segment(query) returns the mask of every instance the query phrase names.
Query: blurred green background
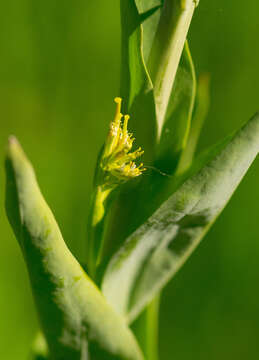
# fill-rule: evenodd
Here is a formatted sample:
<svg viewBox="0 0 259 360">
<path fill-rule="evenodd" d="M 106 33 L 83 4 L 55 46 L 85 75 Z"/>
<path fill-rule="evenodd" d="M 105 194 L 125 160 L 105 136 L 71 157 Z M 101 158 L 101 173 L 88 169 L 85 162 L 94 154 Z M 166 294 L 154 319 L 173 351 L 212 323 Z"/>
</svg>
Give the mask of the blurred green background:
<svg viewBox="0 0 259 360">
<path fill-rule="evenodd" d="M 5 216 L 4 209 L 4 170 L 3 165 L 6 141 L 9 134 L 15 134 L 21 142 L 35 167 L 42 190 L 60 225 L 64 236 L 71 249 L 78 258 L 83 258 L 84 241 L 91 186 L 96 157 L 101 146 L 114 110 L 113 97 L 118 95 L 120 62 L 120 34 L 119 1 L 51 0 L 38 1 L 30 0 L 12 0 L 0 2 L 0 152 L 1 156 L 0 191 L 0 359 L 11 360 L 25 360 L 38 325 L 23 259 Z M 193 256 L 166 289 L 162 301 L 160 336 L 161 359 L 200 360 L 257 358 L 259 354 L 259 222 L 259 161 L 257 160 L 222 215 Z M 201 0 L 193 21 L 189 37 L 197 72 L 207 71 L 212 75 L 211 92 L 212 97 L 210 113 L 199 146 L 203 148 L 215 142 L 247 120 L 259 107 L 259 45 L 258 0 L 212 1 Z"/>
</svg>

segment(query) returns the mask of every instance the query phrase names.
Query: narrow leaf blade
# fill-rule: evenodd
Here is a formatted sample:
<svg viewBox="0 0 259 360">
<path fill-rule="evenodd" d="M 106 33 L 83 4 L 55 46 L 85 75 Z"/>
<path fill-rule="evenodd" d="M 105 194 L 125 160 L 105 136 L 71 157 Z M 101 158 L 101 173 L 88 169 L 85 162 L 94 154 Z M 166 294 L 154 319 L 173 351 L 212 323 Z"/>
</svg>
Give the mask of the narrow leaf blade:
<svg viewBox="0 0 259 360">
<path fill-rule="evenodd" d="M 22 250 L 29 274 L 33 293 L 40 317 L 42 329 L 47 341 L 51 359 L 57 359 L 86 360 L 93 357 L 97 360 L 106 359 L 130 360 L 143 359 L 137 343 L 132 333 L 126 325 L 123 319 L 114 312 L 95 285 L 83 270 L 65 244 L 60 231 L 52 213 L 45 201 L 39 189 L 33 169 L 16 139 L 11 138 L 9 144 L 6 165 L 7 178 L 6 185 L 6 205 L 7 215 L 16 235 L 18 241 Z"/>
<path fill-rule="evenodd" d="M 219 148 L 216 156 L 180 186 L 176 192 L 136 231 L 130 236 L 122 247 L 112 259 L 105 274 L 102 287 L 103 292 L 109 302 L 118 312 L 127 316 L 129 322 L 136 318 L 141 311 L 175 274 L 196 247 L 227 203 L 259 151 L 259 115 L 257 114 L 223 146 Z"/>
</svg>

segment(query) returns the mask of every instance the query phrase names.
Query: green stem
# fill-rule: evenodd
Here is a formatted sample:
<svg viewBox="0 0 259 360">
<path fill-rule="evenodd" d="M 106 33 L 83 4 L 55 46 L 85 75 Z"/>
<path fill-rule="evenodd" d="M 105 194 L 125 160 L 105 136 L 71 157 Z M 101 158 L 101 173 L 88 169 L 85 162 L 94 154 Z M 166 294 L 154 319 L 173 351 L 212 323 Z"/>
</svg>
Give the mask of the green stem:
<svg viewBox="0 0 259 360">
<path fill-rule="evenodd" d="M 154 85 L 154 92 L 156 103 L 156 112 L 158 124 L 158 135 L 160 136 L 168 104 L 178 67 L 188 31 L 195 8 L 197 5 L 197 1 L 193 0 L 165 0 L 163 9 L 151 52 L 149 62 L 149 67 L 151 74 L 151 78 Z"/>
<path fill-rule="evenodd" d="M 97 186 L 94 193 L 90 209 L 88 224 L 88 235 L 87 258 L 87 264 L 89 273 L 92 278 L 95 279 L 97 266 L 100 264 L 102 256 L 104 242 L 104 238 L 105 222 L 107 211 L 107 199 L 113 188 L 106 189 L 102 186 Z"/>
<path fill-rule="evenodd" d="M 133 327 L 135 334 L 147 360 L 159 360 L 158 346 L 159 326 L 159 318 L 160 298 L 160 294 L 153 299 L 153 300 L 147 307 L 145 310 L 140 316 L 136 322 Z"/>
<path fill-rule="evenodd" d="M 152 360 L 158 360 L 159 358 L 158 351 L 158 347 L 159 325 L 159 316 L 160 300 L 160 296 L 158 295 L 151 303 L 148 307 L 147 311 L 146 332 L 147 332 L 146 339 L 147 355 L 147 359 Z"/>
</svg>

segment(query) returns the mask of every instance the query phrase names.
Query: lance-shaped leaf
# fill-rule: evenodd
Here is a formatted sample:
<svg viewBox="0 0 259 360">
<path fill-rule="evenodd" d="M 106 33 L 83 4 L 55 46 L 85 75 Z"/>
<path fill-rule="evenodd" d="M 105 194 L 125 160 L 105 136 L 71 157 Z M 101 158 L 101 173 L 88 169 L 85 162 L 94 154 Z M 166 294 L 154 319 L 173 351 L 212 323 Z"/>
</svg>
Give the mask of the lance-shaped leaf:
<svg viewBox="0 0 259 360">
<path fill-rule="evenodd" d="M 193 251 L 227 203 L 259 151 L 259 115 L 256 115 L 226 143 L 218 148 L 217 155 L 181 185 L 175 193 L 169 197 L 155 213 L 138 229 L 129 237 L 124 245 L 112 259 L 105 274 L 102 286 L 102 290 L 108 301 L 118 312 L 128 317 L 129 322 L 133 320 L 172 277 Z"/>
<path fill-rule="evenodd" d="M 8 152 L 6 164 L 7 175 L 6 190 L 6 206 L 7 214 L 23 253 L 29 273 L 32 289 L 39 315 L 43 332 L 46 338 L 50 354 L 49 358 L 57 360 L 65 359 L 76 360 L 86 360 L 90 358 L 95 360 L 116 359 L 134 360 L 143 358 L 133 335 L 124 322 L 107 303 L 100 291 L 85 273 L 65 244 L 57 224 L 39 189 L 32 166 L 27 159 L 16 139 L 12 137 L 9 142 Z"/>
</svg>

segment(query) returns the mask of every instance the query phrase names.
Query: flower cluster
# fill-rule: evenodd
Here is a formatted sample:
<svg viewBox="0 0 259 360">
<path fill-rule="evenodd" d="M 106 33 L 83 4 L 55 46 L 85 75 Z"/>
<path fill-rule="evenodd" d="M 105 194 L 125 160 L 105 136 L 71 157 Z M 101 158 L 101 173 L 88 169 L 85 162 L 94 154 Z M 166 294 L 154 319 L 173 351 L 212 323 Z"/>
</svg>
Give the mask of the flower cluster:
<svg viewBox="0 0 259 360">
<path fill-rule="evenodd" d="M 105 174 L 106 181 L 121 182 L 134 178 L 142 174 L 145 169 L 142 163 L 138 166 L 136 165 L 135 160 L 145 152 L 140 147 L 136 150 L 131 152 L 133 143 L 135 139 L 132 136 L 128 131 L 128 127 L 129 115 L 122 115 L 121 110 L 121 105 L 122 99 L 117 96 L 114 100 L 117 106 L 114 120 L 111 122 L 100 165 Z"/>
</svg>

